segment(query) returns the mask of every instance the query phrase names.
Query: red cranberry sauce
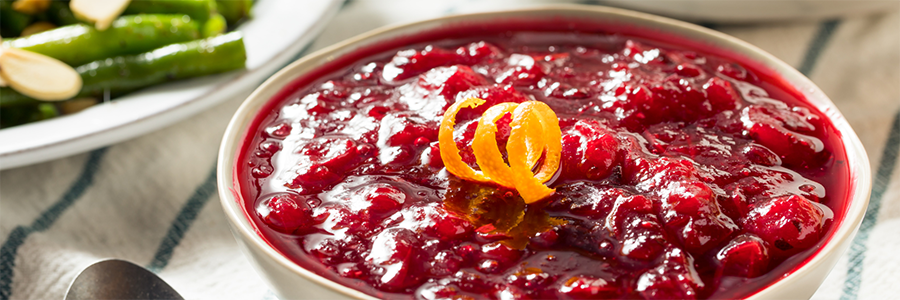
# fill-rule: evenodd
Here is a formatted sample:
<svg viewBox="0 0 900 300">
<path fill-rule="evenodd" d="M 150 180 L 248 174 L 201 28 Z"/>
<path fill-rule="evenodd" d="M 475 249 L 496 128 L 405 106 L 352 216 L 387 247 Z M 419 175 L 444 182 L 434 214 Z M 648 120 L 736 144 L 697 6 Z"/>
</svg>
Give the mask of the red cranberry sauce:
<svg viewBox="0 0 900 300">
<path fill-rule="evenodd" d="M 811 255 L 829 233 L 835 219 L 830 206 L 840 213 L 848 176 L 845 154 L 832 125 L 788 88 L 730 60 L 642 39 L 608 34 L 507 32 L 500 34 L 414 45 L 369 57 L 296 91 L 261 121 L 239 174 L 252 185 L 247 207 L 264 237 L 277 249 L 303 267 L 345 285 L 378 297 L 431 299 L 446 298 L 657 298 L 745 297 L 772 282 Z M 535 205 L 525 205 L 515 191 L 460 180 L 444 170 L 437 143 L 438 127 L 445 109 L 454 101 L 474 96 L 488 101 L 484 106 L 459 112 L 455 136 L 465 162 L 475 167 L 470 145 L 479 115 L 489 106 L 503 102 L 544 101 L 558 114 L 563 135 L 560 175 L 549 183 L 557 193 Z M 503 148 L 508 137 L 508 116 L 499 121 L 498 143 Z"/>
</svg>

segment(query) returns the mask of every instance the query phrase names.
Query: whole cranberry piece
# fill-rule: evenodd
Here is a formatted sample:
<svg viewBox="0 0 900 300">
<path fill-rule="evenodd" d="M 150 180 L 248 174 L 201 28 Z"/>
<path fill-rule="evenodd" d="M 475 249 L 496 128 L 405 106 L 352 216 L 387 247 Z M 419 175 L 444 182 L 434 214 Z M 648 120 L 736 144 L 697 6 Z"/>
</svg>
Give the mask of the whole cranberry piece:
<svg viewBox="0 0 900 300">
<path fill-rule="evenodd" d="M 329 236 L 318 240 L 312 240 L 304 244 L 304 250 L 308 252 L 325 264 L 334 264 L 341 263 L 339 257 L 342 251 L 343 241 L 337 239 Z"/>
<path fill-rule="evenodd" d="M 565 281 L 559 289 L 559 293 L 563 294 L 572 299 L 606 299 L 619 298 L 621 294 L 619 287 L 612 279 L 606 279 L 585 275 L 574 276 Z"/>
<path fill-rule="evenodd" d="M 664 189 L 672 182 L 694 179 L 697 179 L 697 170 L 691 161 L 684 159 L 666 157 L 662 157 L 657 159 L 649 159 L 637 156 L 626 160 L 623 169 L 623 176 L 627 183 L 636 185 L 639 189 L 648 190 L 660 190 Z"/>
<path fill-rule="evenodd" d="M 767 243 L 776 254 L 787 255 L 812 247 L 820 238 L 824 223 L 825 213 L 822 208 L 800 195 L 792 195 L 773 198 L 754 205 L 743 223 L 745 230 L 758 236 Z"/>
<path fill-rule="evenodd" d="M 585 174 L 588 179 L 600 179 L 604 178 L 610 174 L 613 168 L 617 163 L 617 154 L 618 142 L 614 136 L 610 134 L 605 134 L 590 140 L 585 144 L 583 160 L 580 170 Z"/>
<path fill-rule="evenodd" d="M 280 142 L 272 140 L 268 140 L 259 144 L 258 149 L 260 150 L 259 155 L 261 157 L 270 157 L 277 151 L 281 150 L 281 146 Z"/>
<path fill-rule="evenodd" d="M 717 77 L 712 77 L 703 85 L 703 89 L 705 89 L 709 103 L 713 106 L 716 111 L 720 111 L 733 109 L 737 107 L 739 102 L 740 97 L 729 82 Z"/>
<path fill-rule="evenodd" d="M 469 63 L 475 63 L 483 61 L 492 61 L 498 58 L 502 52 L 498 47 L 483 41 L 476 42 L 473 42 L 465 46 L 460 47 L 456 49 L 457 54 L 461 54 L 464 59 Z"/>
<path fill-rule="evenodd" d="M 359 191 L 362 201 L 371 214 L 386 214 L 391 213 L 400 208 L 401 205 L 406 202 L 407 196 L 403 191 L 389 184 L 375 184 L 365 187 Z"/>
<path fill-rule="evenodd" d="M 291 234 L 292 233 L 302 233 L 309 229 L 313 225 L 312 211 L 304 197 L 295 194 L 287 193 L 280 193 L 263 199 L 257 206 L 256 211 L 258 217 L 267 225 L 271 228 L 279 232 Z"/>
<path fill-rule="evenodd" d="M 502 270 L 501 267 L 500 262 L 492 259 L 485 259 L 476 264 L 475 269 L 483 273 L 489 274 L 493 274 L 497 273 Z"/>
<path fill-rule="evenodd" d="M 457 61 L 458 57 L 454 52 L 438 47 L 429 45 L 419 52 L 413 49 L 399 51 L 384 68 L 383 75 L 384 79 L 389 82 L 407 79 L 427 71 L 435 67 L 446 64 L 451 64 Z"/>
<path fill-rule="evenodd" d="M 698 291 L 705 286 L 694 267 L 693 260 L 690 255 L 678 248 L 670 248 L 667 251 L 662 262 L 654 268 L 649 270 L 638 277 L 635 290 L 645 299 L 696 299 L 698 296 Z"/>
<path fill-rule="evenodd" d="M 660 212 L 667 230 L 673 235 L 677 237 L 688 251 L 694 254 L 701 254 L 718 244 L 723 239 L 727 237 L 738 228 L 729 217 L 721 213 L 715 200 L 715 195 L 709 186 L 702 182 L 694 180 L 671 182 L 666 188 L 659 192 L 662 203 Z"/>
<path fill-rule="evenodd" d="M 717 253 L 716 258 L 720 263 L 718 272 L 719 276 L 738 276 L 750 278 L 757 277 L 763 274 L 768 270 L 769 258 L 768 250 L 763 240 L 756 236 L 751 234 L 744 234 L 735 238 Z"/>
<path fill-rule="evenodd" d="M 359 266 L 355 263 L 343 263 L 336 266 L 337 273 L 342 276 L 345 277 L 358 279 L 362 279 L 365 273 L 357 267 Z"/>
<path fill-rule="evenodd" d="M 270 137 L 278 139 L 282 139 L 288 136 L 292 130 L 292 126 L 286 122 L 277 123 L 266 128 L 265 133 Z"/>
<path fill-rule="evenodd" d="M 532 267 L 525 267 L 506 277 L 508 283 L 521 288 L 531 290 L 540 290 L 544 289 L 555 281 L 555 276 L 542 270 L 543 269 Z"/>
<path fill-rule="evenodd" d="M 496 299 L 503 300 L 528 300 L 532 299 L 524 290 L 511 286 L 503 286 L 495 291 L 494 295 Z"/>
<path fill-rule="evenodd" d="M 515 249 L 503 243 L 499 242 L 493 242 L 495 243 L 486 244 L 481 247 L 482 257 L 488 259 L 492 259 L 498 261 L 501 265 L 505 266 L 509 266 L 520 258 L 524 251 Z"/>
<path fill-rule="evenodd" d="M 256 178 L 262 178 L 270 176 L 274 171 L 273 167 L 267 163 L 266 162 L 262 162 L 261 164 L 255 167 L 251 168 L 251 175 Z"/>
<path fill-rule="evenodd" d="M 446 241 L 453 240 L 458 240 L 470 235 L 471 235 L 474 230 L 472 226 L 468 221 L 453 215 L 446 214 L 441 217 L 436 218 L 433 227 L 436 233 L 441 239 Z"/>
<path fill-rule="evenodd" d="M 461 257 L 465 259 L 471 260 L 476 256 L 479 251 L 478 246 L 468 242 L 464 242 L 461 246 L 455 247 L 456 253 Z"/>
<path fill-rule="evenodd" d="M 437 140 L 437 127 L 431 125 L 425 120 L 402 114 L 389 114 L 382 120 L 380 133 L 379 142 L 389 146 L 415 146 L 416 140 L 423 138 L 427 140 Z"/>
<path fill-rule="evenodd" d="M 373 106 L 369 108 L 368 113 L 367 111 L 368 116 L 372 117 L 379 121 L 383 119 L 383 118 L 390 110 L 390 108 L 382 106 Z"/>
<path fill-rule="evenodd" d="M 611 211 L 606 220 L 606 227 L 614 234 L 620 234 L 618 229 L 626 217 L 632 214 L 654 214 L 654 204 L 646 197 L 642 195 L 636 195 L 632 196 L 622 196 L 617 198 Z"/>
<path fill-rule="evenodd" d="M 309 194 L 322 191 L 343 179 L 346 171 L 355 167 L 365 158 L 357 152 L 357 142 L 344 138 L 322 138 L 311 141 L 303 146 L 298 152 L 297 164 L 289 171 L 297 175 L 290 182 L 290 187 L 302 189 L 304 194 Z"/>
<path fill-rule="evenodd" d="M 657 220 L 656 216 L 651 214 L 628 214 L 620 228 L 621 232 L 615 236 L 621 241 L 622 246 L 619 254 L 635 260 L 648 261 L 655 259 L 665 248 L 670 243 L 666 242 L 662 227 Z"/>
<path fill-rule="evenodd" d="M 447 276 L 456 273 L 460 268 L 463 262 L 463 259 L 449 250 L 445 250 L 438 253 L 428 265 L 428 272 L 434 276 Z"/>
<path fill-rule="evenodd" d="M 314 217 L 318 220 L 322 220 L 321 228 L 326 231 L 333 234 L 340 233 L 350 233 L 354 234 L 367 231 L 371 229 L 372 225 L 369 221 L 371 217 L 364 211 L 360 212 L 352 209 L 341 203 L 333 202 L 327 202 L 316 208 Z"/>
<path fill-rule="evenodd" d="M 817 126 L 821 121 L 817 116 L 809 114 L 805 111 L 759 105 L 751 105 L 741 110 L 740 114 L 744 129 L 748 136 L 780 156 L 785 164 L 789 166 L 818 166 L 827 156 L 824 150 L 824 144 L 820 139 L 812 135 L 815 131 L 820 130 L 821 126 Z"/>
<path fill-rule="evenodd" d="M 429 282 L 422 285 L 414 294 L 419 298 L 427 300 L 451 299 L 470 300 L 475 300 L 472 296 L 467 295 L 458 287 L 454 285 L 447 285 L 433 282 Z"/>
<path fill-rule="evenodd" d="M 446 101 L 452 103 L 456 100 L 456 96 L 459 92 L 464 91 L 474 86 L 485 85 L 489 82 L 481 75 L 473 71 L 470 67 L 462 65 L 455 65 L 457 66 L 435 68 L 419 76 L 418 85 L 429 89 L 440 90 L 440 94 L 444 97 Z"/>
<path fill-rule="evenodd" d="M 556 243 L 559 238 L 559 233 L 554 228 L 541 232 L 537 233 L 531 237 L 530 242 L 531 244 L 539 247 L 548 248 L 552 247 Z"/>
<path fill-rule="evenodd" d="M 740 151 L 750 162 L 766 166 L 777 166 L 782 164 L 780 157 L 769 149 L 758 144 L 750 143 L 742 148 Z"/>
<path fill-rule="evenodd" d="M 444 164 L 442 158 L 440 154 L 440 146 L 439 142 L 432 142 L 429 146 L 423 153 L 423 157 L 427 156 L 427 160 L 423 158 L 423 162 L 427 163 L 429 167 L 437 169 L 443 168 Z"/>
<path fill-rule="evenodd" d="M 500 50 L 494 46 L 484 42 L 479 42 L 463 46 L 453 50 L 429 45 L 420 51 L 412 49 L 399 51 L 384 68 L 383 74 L 385 81 L 397 81 L 412 77 L 439 66 L 444 66 L 460 64 L 471 65 L 490 58 L 497 56 Z"/>
<path fill-rule="evenodd" d="M 453 275 L 452 281 L 456 282 L 459 287 L 464 290 L 477 293 L 486 294 L 492 291 L 496 290 L 496 286 L 485 277 L 474 272 L 470 272 L 463 269 Z"/>
<path fill-rule="evenodd" d="M 649 272 L 642 274 L 638 282 L 638 291 L 643 298 L 648 299 L 697 299 L 697 291 L 690 285 L 684 284 L 678 281 L 678 277 L 674 276 L 667 276 L 663 270 L 656 269 Z"/>
<path fill-rule="evenodd" d="M 594 179 L 602 179 L 608 176 L 612 171 L 614 166 L 618 164 L 618 154 L 619 142 L 606 127 L 595 121 L 578 120 L 572 128 L 564 133 L 562 139 L 562 166 L 565 177 L 575 179 L 581 178 Z"/>
<path fill-rule="evenodd" d="M 519 86 L 526 86 L 535 84 L 546 75 L 541 65 L 543 63 L 535 60 L 532 56 L 519 54 L 513 54 L 510 55 L 507 61 L 507 65 L 501 74 L 497 77 L 497 82 L 508 83 Z"/>
<path fill-rule="evenodd" d="M 404 228 L 390 228 L 378 234 L 372 243 L 371 251 L 365 259 L 366 263 L 377 270 L 373 272 L 377 277 L 382 289 L 393 291 L 399 290 L 416 284 L 420 281 L 421 277 L 417 268 L 421 243 L 414 232 Z"/>
</svg>

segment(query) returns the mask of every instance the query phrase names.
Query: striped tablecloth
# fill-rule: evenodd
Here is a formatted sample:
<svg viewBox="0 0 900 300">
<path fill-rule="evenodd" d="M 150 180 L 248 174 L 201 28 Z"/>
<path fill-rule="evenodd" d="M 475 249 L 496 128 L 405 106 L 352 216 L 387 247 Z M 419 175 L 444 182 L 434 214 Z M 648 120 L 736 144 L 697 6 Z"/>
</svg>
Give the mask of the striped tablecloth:
<svg viewBox="0 0 900 300">
<path fill-rule="evenodd" d="M 151 268 L 188 299 L 272 299 L 276 298 L 236 246 L 218 201 L 215 186 L 215 163 L 218 146 L 225 127 L 233 112 L 251 90 L 247 90 L 218 106 L 163 129 L 129 141 L 62 159 L 0 172 L 0 299 L 62 299 L 70 282 L 81 269 L 102 258 L 122 258 Z M 900 1 L 890 9 L 866 15 L 827 20 L 735 25 L 703 24 L 755 44 L 799 69 L 821 87 L 837 105 L 860 136 L 873 165 L 875 180 L 868 212 L 855 241 L 813 298 L 818 299 L 897 299 L 900 294 L 900 213 L 900 176 L 897 172 L 900 141 Z M 541 1 L 356 1 L 348 2 L 307 51 L 318 49 L 346 38 L 380 26 L 457 13 L 530 5 Z"/>
</svg>

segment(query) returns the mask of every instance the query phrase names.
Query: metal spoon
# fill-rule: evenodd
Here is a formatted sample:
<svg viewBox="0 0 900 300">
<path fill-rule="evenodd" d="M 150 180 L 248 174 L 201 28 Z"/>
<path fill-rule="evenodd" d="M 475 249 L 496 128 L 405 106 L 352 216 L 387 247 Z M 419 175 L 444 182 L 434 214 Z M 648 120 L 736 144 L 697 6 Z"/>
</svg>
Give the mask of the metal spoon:
<svg viewBox="0 0 900 300">
<path fill-rule="evenodd" d="M 115 259 L 111 259 L 98 262 L 85 268 L 74 280 L 68 290 L 65 300 L 84 299 L 184 299 L 174 289 L 151 271 L 127 261 Z"/>
</svg>

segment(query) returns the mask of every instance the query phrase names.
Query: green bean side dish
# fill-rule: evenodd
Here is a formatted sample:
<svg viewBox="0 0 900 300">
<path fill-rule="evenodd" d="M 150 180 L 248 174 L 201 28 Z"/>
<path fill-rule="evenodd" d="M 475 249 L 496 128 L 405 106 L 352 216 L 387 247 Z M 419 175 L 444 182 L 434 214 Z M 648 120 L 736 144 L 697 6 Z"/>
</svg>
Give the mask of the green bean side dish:
<svg viewBox="0 0 900 300">
<path fill-rule="evenodd" d="M 74 98 L 58 102 L 49 102 L 33 99 L 7 87 L 0 88 L 0 129 L 60 116 L 60 104 L 75 99 L 91 98 L 98 100 L 117 97 L 150 86 L 172 81 L 226 72 L 245 68 L 246 54 L 241 32 L 224 32 L 250 17 L 251 0 L 131 0 L 123 14 L 104 31 L 99 31 L 89 24 L 82 23 L 75 18 L 66 1 L 52 1 L 46 10 L 36 15 L 28 15 L 12 9 L 12 0 L 0 0 L 0 27 L 3 36 L 2 47 L 17 48 L 45 55 L 59 60 L 73 67 L 83 80 L 83 86 Z M 29 25 L 38 21 L 54 23 L 58 28 L 16 38 Z"/>
</svg>

